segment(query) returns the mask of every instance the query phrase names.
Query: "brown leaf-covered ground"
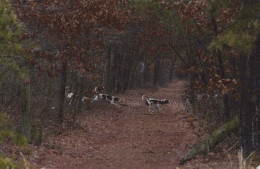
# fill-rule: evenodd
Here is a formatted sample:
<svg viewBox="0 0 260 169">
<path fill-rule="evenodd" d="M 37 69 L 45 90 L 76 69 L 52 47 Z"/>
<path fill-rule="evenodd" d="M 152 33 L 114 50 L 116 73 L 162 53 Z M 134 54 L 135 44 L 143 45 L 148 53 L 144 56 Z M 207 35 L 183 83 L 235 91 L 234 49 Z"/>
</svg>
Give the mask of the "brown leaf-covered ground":
<svg viewBox="0 0 260 169">
<path fill-rule="evenodd" d="M 217 169 L 232 168 L 230 158 L 233 162 L 233 166 L 237 165 L 235 153 L 229 155 L 223 152 L 221 147 L 216 148 L 216 152 L 211 153 L 207 156 L 201 156 L 187 163 L 183 166 L 177 166 L 182 157 L 204 134 L 200 124 L 200 120 L 184 111 L 184 106 L 181 101 L 181 95 L 184 91 L 184 81 L 175 81 L 164 88 L 133 90 L 119 96 L 122 103 L 129 105 L 117 107 L 102 101 L 98 101 L 91 104 L 89 108 L 85 106 L 83 111 L 76 119 L 76 123 L 70 128 L 66 126 L 61 135 L 47 137 L 40 146 L 31 147 L 31 154 L 26 157 L 29 163 L 35 168 L 58 169 L 104 169 L 108 168 L 115 169 L 165 169 L 188 168 L 219 168 Z M 151 115 L 147 112 L 147 107 L 141 99 L 142 94 L 158 98 L 165 98 L 169 99 L 173 102 L 167 105 L 163 105 L 161 113 L 156 112 Z"/>
</svg>

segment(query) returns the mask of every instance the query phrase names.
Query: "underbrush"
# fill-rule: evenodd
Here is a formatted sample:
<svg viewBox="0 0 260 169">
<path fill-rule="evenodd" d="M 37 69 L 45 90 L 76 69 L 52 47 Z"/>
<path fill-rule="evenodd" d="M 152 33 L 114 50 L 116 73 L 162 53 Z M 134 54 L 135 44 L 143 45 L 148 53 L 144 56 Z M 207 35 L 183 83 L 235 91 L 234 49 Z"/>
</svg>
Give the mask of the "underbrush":
<svg viewBox="0 0 260 169">
<path fill-rule="evenodd" d="M 0 168 L 3 169 L 17 169 L 28 168 L 25 163 L 26 163 L 25 159 L 21 160 L 13 159 L 9 157 L 7 157 L 6 153 L 8 152 L 10 153 L 7 154 L 9 155 L 13 154 L 9 152 L 21 152 L 19 154 L 23 156 L 20 149 L 20 148 L 25 147 L 27 144 L 27 140 L 20 132 L 13 129 L 12 126 L 13 126 L 8 117 L 6 114 L 7 113 L 0 113 L 0 144 L 1 148 L 0 155 Z"/>
</svg>

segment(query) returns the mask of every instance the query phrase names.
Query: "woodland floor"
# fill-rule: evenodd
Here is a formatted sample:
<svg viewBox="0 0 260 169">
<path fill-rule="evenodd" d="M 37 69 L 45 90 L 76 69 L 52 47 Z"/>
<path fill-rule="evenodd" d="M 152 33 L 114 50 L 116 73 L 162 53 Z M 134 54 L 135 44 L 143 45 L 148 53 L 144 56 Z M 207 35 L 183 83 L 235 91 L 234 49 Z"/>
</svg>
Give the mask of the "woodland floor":
<svg viewBox="0 0 260 169">
<path fill-rule="evenodd" d="M 237 157 L 235 150 L 229 154 L 224 153 L 223 149 L 230 148 L 220 145 L 212 152 L 207 156 L 200 156 L 188 162 L 183 166 L 179 166 L 178 164 L 183 155 L 197 142 L 205 135 L 200 124 L 200 120 L 186 112 L 180 98 L 184 90 L 184 81 L 177 81 L 170 84 L 166 88 L 151 89 L 131 90 L 119 96 L 122 102 L 128 105 L 117 107 L 102 101 L 98 101 L 90 105 L 90 107 L 84 107 L 84 111 L 79 115 L 77 115 L 76 122 L 72 127 L 65 126 L 61 134 L 57 136 L 52 135 L 47 137 L 40 146 L 30 146 L 31 155 L 26 155 L 26 159 L 33 168 L 58 169 L 104 169 L 108 168 L 115 169 L 162 169 L 197 168 L 206 169 L 210 168 L 225 169 L 237 168 Z M 154 112 L 152 115 L 148 115 L 147 107 L 141 99 L 142 94 L 157 98 L 165 98 L 169 99 L 173 102 L 167 105 L 163 105 L 161 113 Z"/>
</svg>

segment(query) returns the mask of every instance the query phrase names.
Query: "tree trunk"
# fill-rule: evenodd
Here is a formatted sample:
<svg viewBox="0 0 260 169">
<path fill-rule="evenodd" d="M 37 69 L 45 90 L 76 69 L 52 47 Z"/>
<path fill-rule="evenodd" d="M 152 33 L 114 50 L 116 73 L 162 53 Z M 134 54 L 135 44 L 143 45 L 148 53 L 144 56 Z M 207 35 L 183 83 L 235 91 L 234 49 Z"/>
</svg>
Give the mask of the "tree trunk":
<svg viewBox="0 0 260 169">
<path fill-rule="evenodd" d="M 119 61 L 118 58 L 119 60 L 118 55 L 118 47 L 115 43 L 113 50 L 113 57 L 112 62 L 110 75 L 108 76 L 110 76 L 109 80 L 110 78 L 108 85 L 109 83 L 109 91 L 112 92 L 116 92 L 117 86 L 117 82 L 118 64 L 119 64 L 118 61 Z"/>
<path fill-rule="evenodd" d="M 190 160 L 196 156 L 196 155 L 206 153 L 210 151 L 220 142 L 227 136 L 232 132 L 238 130 L 239 124 L 239 119 L 236 115 L 233 119 L 225 124 L 216 131 L 212 133 L 212 134 L 202 141 L 200 143 L 196 144 L 194 148 L 189 151 L 181 160 L 179 164 L 182 165 L 186 162 Z"/>
<path fill-rule="evenodd" d="M 241 127 L 240 131 L 241 147 L 243 150 L 244 154 L 248 154 L 254 151 L 260 151 L 260 124 L 259 119 L 260 115 L 259 111 L 260 91 L 259 92 L 260 84 L 259 80 L 260 74 L 260 59 L 259 55 L 260 49 L 259 50 L 260 43 L 260 39 L 259 37 L 256 43 L 256 49 L 251 55 L 247 57 L 245 56 L 241 56 L 241 71 L 240 76 L 241 86 L 240 115 L 240 122 L 241 120 L 240 127 Z"/>
<path fill-rule="evenodd" d="M 52 86 L 51 80 L 48 85 L 47 100 L 46 99 L 45 105 L 42 110 L 40 114 L 40 119 L 41 123 L 39 133 L 38 137 L 35 137 L 36 141 L 35 139 L 34 144 L 39 145 L 42 143 L 43 128 L 45 128 L 45 123 L 48 118 L 49 112 L 48 114 L 48 109 L 49 109 L 52 102 L 53 101 L 51 97 L 51 84 Z"/>
<path fill-rule="evenodd" d="M 153 85 L 157 85 L 159 78 L 158 80 L 159 76 L 160 62 L 159 56 L 156 56 L 154 64 L 154 72 Z"/>
<path fill-rule="evenodd" d="M 83 96 L 84 89 L 85 77 L 80 77 L 79 88 L 79 97 L 76 99 L 78 99 L 77 103 L 78 102 L 77 112 L 80 113 L 81 113 L 82 105 L 82 101 L 81 100 Z"/>
<path fill-rule="evenodd" d="M 171 62 L 169 74 L 169 81 L 171 82 L 173 80 L 174 70 L 174 59 L 172 59 Z"/>
<path fill-rule="evenodd" d="M 63 61 L 65 62 L 62 62 L 62 72 L 60 84 L 60 91 L 59 106 L 59 110 L 58 114 L 59 122 L 61 123 L 63 122 L 64 108 L 65 92 L 65 87 L 67 79 L 67 62 Z"/>
<path fill-rule="evenodd" d="M 144 84 L 151 81 L 150 74 L 150 63 L 148 63 L 147 59 L 145 62 L 146 67 L 145 65 L 145 67 L 143 75 L 144 79 Z"/>
<path fill-rule="evenodd" d="M 124 83 L 123 90 L 123 94 L 128 88 L 130 79 L 130 75 L 132 70 L 132 60 L 131 61 L 127 60 L 129 61 L 127 67 L 127 69 L 125 71 Z M 129 63 L 130 61 L 131 63 Z"/>
<path fill-rule="evenodd" d="M 115 66 L 114 71 L 114 86 L 113 84 L 114 91 L 116 94 L 119 90 L 120 86 L 120 77 L 121 69 L 120 71 L 121 65 L 120 50 L 118 46 L 117 47 L 115 50 L 114 62 Z"/>
<path fill-rule="evenodd" d="M 244 153 L 247 154 L 253 151 L 252 138 L 252 128 L 253 120 L 252 118 L 254 109 L 254 105 L 252 102 L 253 97 L 252 84 L 251 80 L 248 79 L 251 77 L 247 77 L 249 72 L 248 71 L 247 65 L 245 64 L 249 63 L 247 61 L 243 63 L 242 62 L 243 66 L 241 70 L 242 71 L 240 77 L 241 85 L 241 89 L 240 94 L 241 92 L 240 109 L 240 119 L 241 123 L 240 125 L 241 129 L 240 132 L 241 142 L 241 146 L 243 150 Z M 240 59 L 244 60 L 245 56 L 241 56 L 243 57 Z"/>
<path fill-rule="evenodd" d="M 22 131 L 23 135 L 27 138 L 28 142 L 30 142 L 30 106 L 30 81 L 29 77 L 26 77 L 24 80 L 23 84 L 22 82 L 21 95 L 21 103 L 22 121 Z"/>
<path fill-rule="evenodd" d="M 227 94 L 225 95 L 224 96 L 224 101 L 223 99 L 224 107 L 224 113 L 225 121 L 228 121 L 230 118 L 230 114 L 229 99 L 229 95 Z M 222 57 L 222 56 L 219 50 L 216 53 L 218 60 L 220 72 L 222 78 L 226 78 L 226 75 L 223 62 Z"/>
<path fill-rule="evenodd" d="M 130 84 L 129 88 L 132 89 L 135 87 L 135 77 L 137 69 L 137 65 L 134 65 L 132 71 L 131 72 L 130 79 L 130 83 L 128 84 Z"/>
<path fill-rule="evenodd" d="M 75 78 L 76 85 L 75 87 L 75 91 L 73 92 L 72 101 L 71 99 L 71 104 L 73 115 L 73 121 L 75 124 L 76 117 L 77 112 L 78 114 L 78 105 L 79 101 L 81 104 L 81 100 L 80 100 L 78 92 L 79 88 L 79 84 L 77 80 L 77 78 Z"/>
<path fill-rule="evenodd" d="M 254 61 L 258 64 L 255 64 L 255 78 L 254 93 L 256 94 L 255 107 L 255 112 L 254 121 L 255 119 L 254 132 L 256 133 L 255 135 L 256 145 L 256 149 L 259 153 L 260 151 L 260 117 L 260 83 L 260 49 L 260 37 L 258 37 L 258 41 L 256 42 L 256 46 L 255 55 L 256 61 Z"/>
<path fill-rule="evenodd" d="M 221 53 L 218 49 L 215 53 L 215 56 L 216 54 L 218 60 L 219 72 L 222 78 L 226 78 L 226 76 L 223 60 Z M 230 119 L 229 101 L 229 97 L 228 95 L 224 95 L 224 101 L 223 99 L 224 107 L 224 116 L 226 121 Z M 217 37 L 219 33 L 218 32 L 218 27 L 216 19 L 213 15 L 215 12 L 216 14 L 216 8 L 212 8 L 211 15 L 211 21 L 212 23 L 215 36 L 216 37 Z"/>
<path fill-rule="evenodd" d="M 111 81 L 110 83 L 111 77 L 110 79 L 111 75 L 111 48 L 112 44 L 110 44 L 108 49 L 107 49 L 106 64 L 106 68 L 104 80 L 104 85 L 105 89 L 109 94 L 111 91 Z"/>
</svg>

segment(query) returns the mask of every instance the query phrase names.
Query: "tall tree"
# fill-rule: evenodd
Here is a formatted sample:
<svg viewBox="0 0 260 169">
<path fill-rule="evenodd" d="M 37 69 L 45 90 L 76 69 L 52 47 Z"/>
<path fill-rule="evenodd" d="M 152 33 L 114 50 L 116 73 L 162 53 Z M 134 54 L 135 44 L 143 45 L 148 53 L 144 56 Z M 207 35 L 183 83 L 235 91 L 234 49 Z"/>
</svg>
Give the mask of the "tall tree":
<svg viewBox="0 0 260 169">
<path fill-rule="evenodd" d="M 94 60 L 98 60 L 93 56 L 91 56 L 89 51 L 96 51 L 103 45 L 103 41 L 102 37 L 108 34 L 108 30 L 112 28 L 119 30 L 122 30 L 127 22 L 128 16 L 127 10 L 124 9 L 127 2 L 122 0 L 110 1 L 93 0 L 89 1 L 78 0 L 74 1 L 69 1 L 65 0 L 55 1 L 45 0 L 47 1 L 27 2 L 15 2 L 17 8 L 20 12 L 19 17 L 28 25 L 28 29 L 33 32 L 33 36 L 30 37 L 36 40 L 41 39 L 41 49 L 42 58 L 46 58 L 50 63 L 45 70 L 49 71 L 55 69 L 61 72 L 59 110 L 59 121 L 62 122 L 64 105 L 66 78 L 67 70 L 71 69 L 80 71 L 82 74 L 86 74 L 95 68 Z M 38 69 L 40 69 L 40 63 L 37 63 Z"/>
<path fill-rule="evenodd" d="M 239 11 L 237 15 L 234 19 L 234 24 L 222 33 L 216 40 L 212 42 L 212 45 L 223 52 L 229 51 L 238 62 L 239 77 L 237 78 L 238 82 L 238 86 L 240 98 L 240 131 L 241 147 L 246 155 L 252 151 L 259 150 L 259 133 L 260 129 L 259 120 L 259 94 L 258 90 L 259 86 L 259 82 L 258 77 L 260 64 L 259 59 L 259 47 L 260 27 L 259 16 L 260 7 L 260 3 L 255 1 L 242 1 Z"/>
<path fill-rule="evenodd" d="M 12 10 L 10 5 L 8 1 L 2 0 L 0 6 L 0 52 L 1 50 L 0 57 L 0 61 L 1 67 L 5 69 L 3 76 L 1 76 L 1 80 L 11 75 L 15 77 L 20 84 L 21 82 L 21 105 L 22 133 L 26 136 L 29 141 L 30 139 L 30 87 L 29 68 L 27 62 L 29 60 L 22 56 L 23 55 L 21 47 L 21 43 L 19 43 L 19 36 L 21 32 L 21 25 L 16 21 L 16 16 Z"/>
</svg>

